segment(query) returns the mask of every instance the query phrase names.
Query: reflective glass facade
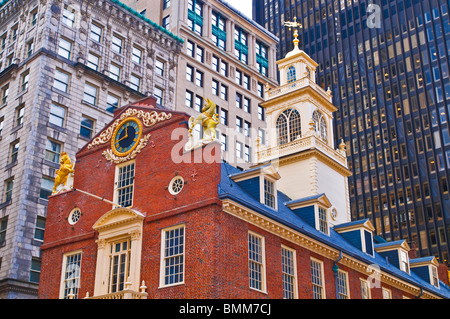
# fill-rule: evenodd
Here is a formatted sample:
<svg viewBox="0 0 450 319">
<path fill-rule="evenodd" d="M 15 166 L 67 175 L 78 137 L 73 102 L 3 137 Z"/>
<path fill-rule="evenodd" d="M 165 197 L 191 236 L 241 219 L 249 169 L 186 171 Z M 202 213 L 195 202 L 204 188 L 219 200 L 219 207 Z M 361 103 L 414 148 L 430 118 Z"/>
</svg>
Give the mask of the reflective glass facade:
<svg viewBox="0 0 450 319">
<path fill-rule="evenodd" d="M 319 63 L 317 83 L 333 92 L 333 103 L 339 110 L 335 114 L 335 135 L 337 145 L 342 139 L 346 142 L 350 169 L 354 174 L 349 178 L 352 213 L 352 219 L 370 218 L 378 235 L 388 240 L 407 239 L 412 248 L 417 250 L 419 256 L 436 255 L 441 263 L 448 263 L 450 220 L 449 188 L 450 184 L 450 137 L 449 133 L 450 97 L 449 61 L 450 43 L 449 0 L 443 0 L 376 0 L 372 1 L 344 0 L 253 0 L 253 19 L 279 37 L 280 41 L 277 58 L 281 60 L 293 47 L 293 31 L 283 26 L 285 21 L 293 21 L 294 16 L 303 26 L 299 33 L 300 47 Z"/>
</svg>

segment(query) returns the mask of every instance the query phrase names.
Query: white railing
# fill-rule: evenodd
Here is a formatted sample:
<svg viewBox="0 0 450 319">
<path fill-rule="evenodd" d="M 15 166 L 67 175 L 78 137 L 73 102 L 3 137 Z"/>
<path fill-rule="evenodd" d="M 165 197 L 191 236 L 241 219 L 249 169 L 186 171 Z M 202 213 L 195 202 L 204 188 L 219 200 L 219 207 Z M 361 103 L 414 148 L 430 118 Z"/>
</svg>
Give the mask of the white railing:
<svg viewBox="0 0 450 319">
<path fill-rule="evenodd" d="M 320 94 L 325 98 L 331 102 L 332 101 L 331 96 L 331 91 L 326 92 L 322 87 L 315 83 L 307 77 L 298 80 L 272 89 L 266 92 L 268 99 L 271 99 L 282 95 L 286 93 L 306 87 L 311 86 L 314 90 Z"/>
<path fill-rule="evenodd" d="M 324 141 L 314 134 L 308 136 L 297 139 L 289 143 L 272 147 L 267 147 L 257 151 L 258 162 L 263 162 L 274 159 L 297 152 L 315 148 L 321 151 L 337 161 L 339 163 L 346 167 L 347 166 L 346 157 L 345 153 L 339 150 L 335 150 L 331 147 Z"/>
<path fill-rule="evenodd" d="M 89 292 L 86 293 L 86 297 L 83 299 L 148 299 L 148 293 L 146 292 L 147 286 L 146 288 L 145 283 L 143 280 L 140 287 L 140 291 L 136 291 L 129 288 L 133 285 L 129 281 L 125 283 L 125 289 L 121 291 L 113 293 L 106 294 L 89 297 Z M 73 299 L 73 297 L 71 298 L 72 292 L 70 292 L 68 298 L 69 296 L 69 299 Z"/>
</svg>

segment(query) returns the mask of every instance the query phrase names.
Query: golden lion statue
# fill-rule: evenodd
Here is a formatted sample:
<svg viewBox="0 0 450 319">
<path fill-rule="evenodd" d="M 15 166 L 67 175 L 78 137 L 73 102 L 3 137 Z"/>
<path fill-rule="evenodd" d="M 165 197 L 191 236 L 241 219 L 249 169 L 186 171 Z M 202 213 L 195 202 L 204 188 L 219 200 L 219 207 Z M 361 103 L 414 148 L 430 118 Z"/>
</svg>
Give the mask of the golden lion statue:
<svg viewBox="0 0 450 319">
<path fill-rule="evenodd" d="M 201 122 L 205 135 L 204 140 L 212 140 L 216 138 L 216 127 L 219 122 L 218 114 L 216 112 L 216 105 L 209 99 L 204 99 L 205 103 L 202 109 L 202 113 L 197 118 L 191 117 L 189 121 L 189 133 L 191 134 L 193 129 L 197 123 Z"/>
<path fill-rule="evenodd" d="M 53 194 L 57 192 L 56 191 L 57 187 L 61 185 L 65 186 L 67 181 L 68 176 L 69 174 L 74 172 L 73 166 L 69 157 L 66 152 L 62 152 L 61 155 L 60 164 L 60 169 L 56 171 L 56 175 L 55 182 L 53 189 Z"/>
</svg>

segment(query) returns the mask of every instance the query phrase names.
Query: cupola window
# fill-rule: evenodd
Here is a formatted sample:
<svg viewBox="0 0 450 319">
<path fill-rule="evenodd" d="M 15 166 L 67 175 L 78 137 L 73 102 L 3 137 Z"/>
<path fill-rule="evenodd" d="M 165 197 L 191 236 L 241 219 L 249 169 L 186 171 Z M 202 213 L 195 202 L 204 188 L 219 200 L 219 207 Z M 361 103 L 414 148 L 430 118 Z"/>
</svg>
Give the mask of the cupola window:
<svg viewBox="0 0 450 319">
<path fill-rule="evenodd" d="M 300 115 L 298 111 L 294 109 L 288 109 L 281 113 L 277 120 L 276 125 L 278 140 L 278 145 L 281 145 L 289 143 L 295 140 L 301 136 L 301 119 Z"/>
<path fill-rule="evenodd" d="M 290 83 L 296 81 L 296 71 L 294 66 L 293 66 L 289 67 L 289 68 L 287 72 L 287 83 Z"/>
<path fill-rule="evenodd" d="M 313 113 L 312 120 L 313 118 L 314 127 L 315 131 L 319 134 L 320 137 L 326 140 L 327 140 L 327 125 L 325 119 L 321 113 L 319 111 L 315 110 Z"/>
</svg>

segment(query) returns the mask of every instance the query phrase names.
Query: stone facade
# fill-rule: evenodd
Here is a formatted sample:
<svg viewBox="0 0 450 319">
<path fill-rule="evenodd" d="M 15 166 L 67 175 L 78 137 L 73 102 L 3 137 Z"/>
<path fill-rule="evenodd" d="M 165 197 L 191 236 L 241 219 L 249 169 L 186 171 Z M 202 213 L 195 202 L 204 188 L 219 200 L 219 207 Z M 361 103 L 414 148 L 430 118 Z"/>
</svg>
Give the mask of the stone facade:
<svg viewBox="0 0 450 319">
<path fill-rule="evenodd" d="M 196 97 L 210 98 L 218 107 L 220 122 L 217 129 L 221 131 L 218 137 L 223 143 L 226 138 L 226 144 L 223 148 L 223 157 L 234 166 L 245 168 L 255 159 L 256 139 L 261 133 L 266 136 L 259 138 L 263 144 L 267 135 L 265 116 L 260 114 L 259 104 L 264 101 L 264 88 L 266 84 L 272 87 L 277 85 L 276 53 L 277 37 L 270 33 L 223 1 L 218 0 L 198 1 L 177 0 L 165 1 L 159 9 L 154 6 L 155 1 L 149 0 L 144 1 L 124 0 L 125 3 L 159 22 L 169 30 L 184 40 L 183 48 L 179 59 L 176 96 L 176 110 L 196 116 L 200 113 L 195 101 Z M 257 43 L 261 43 L 265 48 L 265 58 L 267 62 L 267 72 L 261 72 L 258 63 Z M 239 47 L 246 53 L 247 58 L 238 57 L 235 49 Z M 236 41 L 236 31 L 240 34 L 242 41 Z M 219 45 L 215 38 L 221 38 L 224 42 Z M 239 144 L 243 152 L 237 151 Z M 247 149 L 250 154 L 246 156 Z M 202 77 L 200 82 L 197 77 Z M 246 125 L 251 128 L 248 131 Z M 248 103 L 249 107 L 244 106 Z"/>
<path fill-rule="evenodd" d="M 4 2 L 0 10 L 0 84 L 1 96 L 0 117 L 1 121 L 0 163 L 4 168 L 0 174 L 1 203 L 0 208 L 0 298 L 36 298 L 40 268 L 40 247 L 42 243 L 47 211 L 47 198 L 51 191 L 55 172 L 59 167 L 58 159 L 59 153 L 65 151 L 73 158 L 77 151 L 93 136 L 112 120 L 112 110 L 154 93 L 154 87 L 158 85 L 165 93 L 160 104 L 173 109 L 177 59 L 182 43 L 180 39 L 116 1 L 27 1 L 13 0 Z M 162 64 L 162 71 L 155 72 L 155 62 L 157 58 Z M 113 77 L 116 69 L 110 68 L 111 64 L 119 67 L 118 79 Z M 17 156 L 13 155 L 18 147 Z"/>
</svg>

